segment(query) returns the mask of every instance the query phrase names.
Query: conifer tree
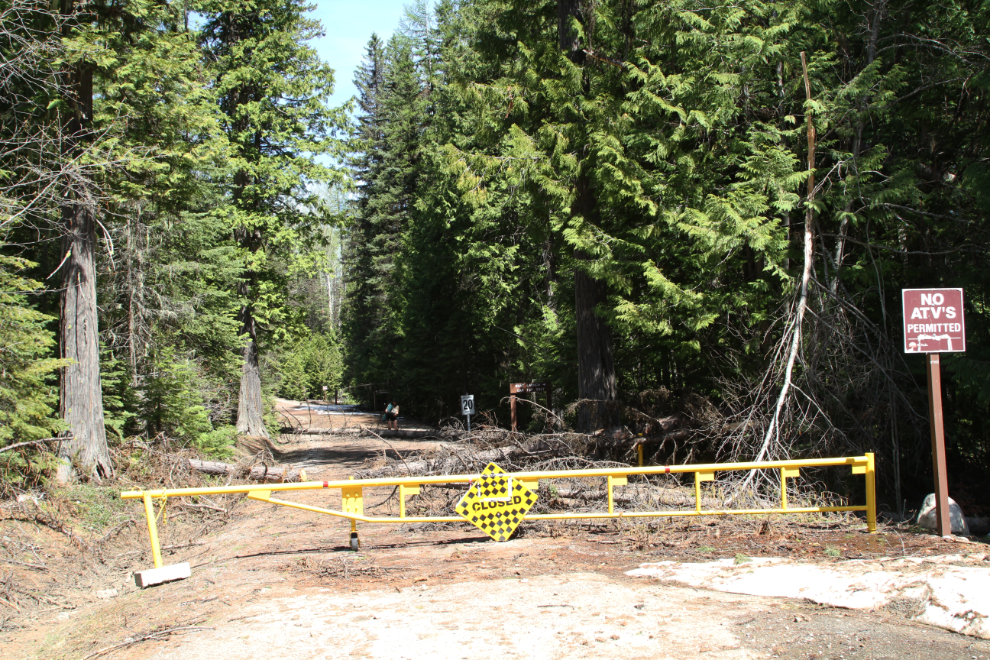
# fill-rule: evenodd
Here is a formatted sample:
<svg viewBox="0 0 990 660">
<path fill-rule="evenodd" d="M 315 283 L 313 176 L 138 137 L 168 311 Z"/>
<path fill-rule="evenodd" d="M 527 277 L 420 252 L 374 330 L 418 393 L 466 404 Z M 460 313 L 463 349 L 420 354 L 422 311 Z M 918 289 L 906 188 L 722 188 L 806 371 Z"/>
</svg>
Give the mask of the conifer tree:
<svg viewBox="0 0 990 660">
<path fill-rule="evenodd" d="M 106 179 L 114 221 L 107 230 L 115 252 L 102 251 L 98 272 L 102 335 L 106 358 L 121 366 L 120 372 L 104 368 L 105 407 L 108 423 L 118 434 L 147 432 L 151 436 L 163 432 L 177 440 L 190 441 L 227 423 L 224 390 L 235 360 L 231 352 L 237 341 L 235 285 L 242 263 L 223 219 L 210 211 L 218 198 L 226 139 L 218 121 L 220 114 L 209 88 L 195 32 L 186 29 L 181 4 L 155 4 L 134 9 L 142 27 L 139 32 L 121 33 L 111 42 L 116 57 L 114 65 L 101 72 L 96 82 L 100 93 L 94 112 L 97 126 L 112 125 L 115 117 L 128 118 L 115 132 L 114 151 L 127 165 Z M 192 429 L 194 425 L 176 426 L 155 421 L 180 417 L 193 400 L 210 409 L 211 422 L 189 438 L 175 431 Z M 162 367 L 165 355 L 183 369 L 195 369 L 194 377 L 178 377 Z M 163 377 L 169 389 L 195 388 L 189 391 L 163 393 Z M 163 409 L 174 402 L 178 410 Z"/>
<path fill-rule="evenodd" d="M 727 125 L 738 116 L 712 73 L 713 86 L 680 87 L 678 77 L 663 78 L 658 72 L 718 70 L 713 61 L 690 61 L 706 47 L 699 40 L 673 49 L 674 33 L 662 27 L 669 11 L 661 7 L 639 8 L 623 3 L 582 4 L 564 1 L 540 4 L 538 12 L 514 2 L 477 2 L 467 8 L 477 29 L 471 44 L 490 65 L 476 68 L 466 97 L 477 109 L 478 133 L 489 132 L 488 147 L 452 150 L 451 164 L 460 171 L 464 189 L 478 189 L 488 182 L 528 187 L 549 209 L 549 225 L 558 237 L 559 262 L 574 271 L 579 397 L 607 403 L 617 392 L 610 365 L 609 328 L 661 338 L 680 325 L 687 339 L 712 323 L 712 311 L 729 301 L 715 294 L 709 308 L 693 277 L 708 277 L 703 264 L 727 265 L 725 253 L 768 261 L 765 271 L 749 269 L 751 279 L 771 277 L 781 252 L 779 219 L 761 214 L 771 202 L 794 206 L 794 157 L 764 160 L 763 153 L 775 154 L 773 141 L 754 142 L 751 134 L 716 143 L 711 151 L 705 133 L 721 131 L 712 121 Z M 728 160 L 750 149 L 759 154 L 753 161 L 773 163 L 777 170 L 751 172 Z M 578 421 L 585 429 L 607 422 L 607 404 Z M 637 62 L 648 67 L 672 53 L 679 59 L 656 67 L 654 79 L 639 69 Z M 684 106 L 659 102 L 682 93 Z M 692 164 L 711 164 L 702 172 Z"/>
<path fill-rule="evenodd" d="M 60 335 L 61 356 L 67 362 L 60 379 L 60 414 L 67 424 L 71 436 L 60 444 L 58 479 L 64 482 L 71 478 L 77 465 L 90 476 L 99 479 L 113 474 L 105 431 L 100 374 L 99 323 L 96 281 L 98 195 L 93 183 L 94 173 L 86 177 L 66 182 L 61 216 L 63 237 L 62 241 Z M 92 147 L 96 135 L 93 124 L 94 71 L 113 57 L 101 44 L 102 33 L 109 28 L 102 20 L 106 7 L 61 0 L 62 34 L 67 49 L 63 87 L 64 126 L 61 144 L 65 161 L 79 159 Z"/>
<path fill-rule="evenodd" d="M 369 109 L 359 118 L 360 156 L 355 162 L 359 169 L 355 174 L 362 178 L 356 212 L 356 225 L 351 234 L 350 298 L 354 302 L 346 329 L 352 348 L 350 356 L 352 375 L 357 381 L 389 382 L 400 350 L 402 297 L 401 277 L 404 237 L 411 222 L 415 201 L 423 117 L 420 81 L 413 60 L 412 45 L 409 39 L 399 35 L 392 38 L 383 52 L 379 51 L 375 37 L 369 42 L 366 60 L 356 80 L 362 91 L 361 106 Z"/>
<path fill-rule="evenodd" d="M 242 301 L 239 316 L 244 347 L 237 420 L 238 433 L 268 437 L 263 418 L 262 380 L 259 368 L 259 351 L 265 336 L 275 339 L 287 331 L 286 276 L 312 268 L 315 256 L 306 246 L 315 236 L 312 218 L 305 218 L 303 209 L 316 207 L 306 182 L 329 181 L 337 178 L 333 171 L 314 160 L 315 155 L 336 153 L 339 144 L 333 133 L 344 124 L 343 111 L 329 108 L 327 100 L 333 89 L 333 73 L 306 42 L 321 34 L 319 23 L 305 17 L 306 6 L 299 1 L 207 3 L 202 39 L 206 55 L 210 61 L 231 150 L 230 203 L 222 210 L 244 254 L 246 271 L 237 291 Z"/>
<path fill-rule="evenodd" d="M 357 104 L 359 109 L 350 147 L 352 154 L 350 161 L 356 191 L 355 214 L 347 231 L 344 257 L 346 265 L 346 299 L 343 311 L 343 331 L 348 343 L 347 356 L 352 382 L 363 383 L 369 379 L 369 352 L 374 348 L 368 338 L 374 327 L 377 310 L 375 281 L 373 275 L 373 243 L 376 229 L 371 221 L 369 206 L 372 197 L 377 194 L 378 186 L 375 180 L 381 168 L 382 154 L 384 147 L 382 98 L 385 92 L 385 57 L 384 46 L 376 34 L 372 34 L 366 47 L 364 59 L 355 73 L 354 83 L 358 90 Z"/>
</svg>

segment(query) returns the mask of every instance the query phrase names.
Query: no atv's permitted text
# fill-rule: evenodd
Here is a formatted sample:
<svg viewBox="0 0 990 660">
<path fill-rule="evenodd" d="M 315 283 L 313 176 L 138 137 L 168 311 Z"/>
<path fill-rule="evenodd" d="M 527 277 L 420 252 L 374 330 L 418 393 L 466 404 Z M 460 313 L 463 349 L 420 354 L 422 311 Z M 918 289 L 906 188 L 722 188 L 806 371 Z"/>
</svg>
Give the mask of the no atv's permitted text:
<svg viewBox="0 0 990 660">
<path fill-rule="evenodd" d="M 904 352 L 909 353 L 965 352 L 965 325 L 963 311 L 963 291 L 960 287 L 949 289 L 902 289 L 902 296 L 904 327 Z"/>
</svg>

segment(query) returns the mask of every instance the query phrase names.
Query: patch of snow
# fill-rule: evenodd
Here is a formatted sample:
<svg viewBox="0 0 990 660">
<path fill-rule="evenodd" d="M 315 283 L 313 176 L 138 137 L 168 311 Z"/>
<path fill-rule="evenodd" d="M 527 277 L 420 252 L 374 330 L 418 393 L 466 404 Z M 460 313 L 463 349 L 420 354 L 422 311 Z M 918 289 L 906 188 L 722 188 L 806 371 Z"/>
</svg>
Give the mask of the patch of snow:
<svg viewBox="0 0 990 660">
<path fill-rule="evenodd" d="M 361 409 L 357 406 L 352 404 L 313 404 L 308 406 L 303 405 L 293 408 L 295 412 L 305 413 L 310 411 L 318 414 L 349 415 L 363 415 L 376 414 Z"/>
<path fill-rule="evenodd" d="M 650 577 L 718 591 L 772 597 L 798 598 L 833 607 L 874 610 L 896 602 L 901 609 L 907 600 L 911 611 L 917 612 L 913 620 L 979 638 L 990 639 L 990 565 L 985 554 L 972 555 L 952 555 L 929 558 L 886 558 L 878 560 L 852 560 L 827 565 L 805 564 L 778 558 L 765 559 L 759 558 L 738 565 L 731 559 L 702 563 L 679 563 L 671 561 L 643 565 L 626 573 L 631 576 Z"/>
</svg>

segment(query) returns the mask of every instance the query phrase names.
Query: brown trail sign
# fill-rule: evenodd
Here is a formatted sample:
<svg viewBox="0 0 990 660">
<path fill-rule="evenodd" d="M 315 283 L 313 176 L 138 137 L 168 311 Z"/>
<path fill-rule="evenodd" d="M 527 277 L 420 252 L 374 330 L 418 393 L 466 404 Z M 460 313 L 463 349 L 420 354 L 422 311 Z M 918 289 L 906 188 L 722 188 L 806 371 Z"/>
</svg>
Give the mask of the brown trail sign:
<svg viewBox="0 0 990 660">
<path fill-rule="evenodd" d="M 927 373 L 936 503 L 936 531 L 941 536 L 951 536 L 951 528 L 945 459 L 945 448 L 941 394 L 939 352 L 964 352 L 966 348 L 965 325 L 963 310 L 963 290 L 959 288 L 943 289 L 912 289 L 902 290 L 902 304 L 904 320 L 904 353 L 928 353 Z"/>
<path fill-rule="evenodd" d="M 523 393 L 542 392 L 546 392 L 546 405 L 547 409 L 552 411 L 552 384 L 548 381 L 543 382 L 521 383 L 514 383 L 510 384 L 510 394 L 511 428 L 513 432 L 517 432 L 517 407 L 515 394 Z"/>
<path fill-rule="evenodd" d="M 966 352 L 965 325 L 963 315 L 963 289 L 924 289 L 902 290 L 902 302 L 904 314 L 904 352 L 909 353 Z"/>
</svg>

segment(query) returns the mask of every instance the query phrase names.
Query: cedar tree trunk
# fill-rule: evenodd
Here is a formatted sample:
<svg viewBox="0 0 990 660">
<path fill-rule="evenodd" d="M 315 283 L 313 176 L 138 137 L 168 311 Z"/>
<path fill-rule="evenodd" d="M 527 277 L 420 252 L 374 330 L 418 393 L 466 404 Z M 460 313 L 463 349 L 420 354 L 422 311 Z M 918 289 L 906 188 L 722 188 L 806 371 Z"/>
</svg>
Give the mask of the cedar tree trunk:
<svg viewBox="0 0 990 660">
<path fill-rule="evenodd" d="M 248 334 L 248 339 L 243 350 L 243 367 L 239 393 L 238 415 L 236 425 L 236 430 L 239 434 L 253 436 L 270 437 L 263 420 L 263 401 L 257 347 L 257 327 L 250 306 L 244 306 L 241 312 L 243 324 L 242 334 Z"/>
<path fill-rule="evenodd" d="M 64 261 L 62 265 L 62 284 L 60 324 L 61 356 L 71 362 L 60 373 L 60 414 L 67 423 L 71 437 L 60 443 L 57 479 L 64 483 L 70 480 L 77 469 L 85 476 L 99 480 L 113 474 L 107 443 L 103 412 L 99 357 L 98 313 L 97 307 L 95 251 L 97 243 L 95 218 L 93 205 L 81 196 L 79 191 L 66 190 L 67 201 L 62 210 Z M 73 94 L 72 104 L 73 116 L 66 124 L 65 153 L 73 157 L 78 151 L 80 143 L 91 138 L 88 131 L 92 115 L 92 69 L 84 64 L 73 66 L 67 73 Z M 72 13 L 72 0 L 62 0 L 62 13 Z"/>
<path fill-rule="evenodd" d="M 607 288 L 605 283 L 595 279 L 582 270 L 579 265 L 575 269 L 575 307 L 577 331 L 579 398 L 588 402 L 580 405 L 578 417 L 578 430 L 588 432 L 614 424 L 612 406 L 617 397 L 617 390 L 610 332 L 605 322 L 596 312 L 596 308 L 607 301 Z M 593 30 L 592 17 L 584 15 L 580 0 L 558 0 L 558 36 L 560 49 L 574 64 L 583 65 L 586 60 L 582 39 L 574 23 L 575 18 L 589 35 Z M 582 216 L 587 222 L 601 223 L 592 183 L 583 171 L 576 181 L 574 212 Z M 579 251 L 574 254 L 579 261 L 588 258 Z"/>
</svg>

